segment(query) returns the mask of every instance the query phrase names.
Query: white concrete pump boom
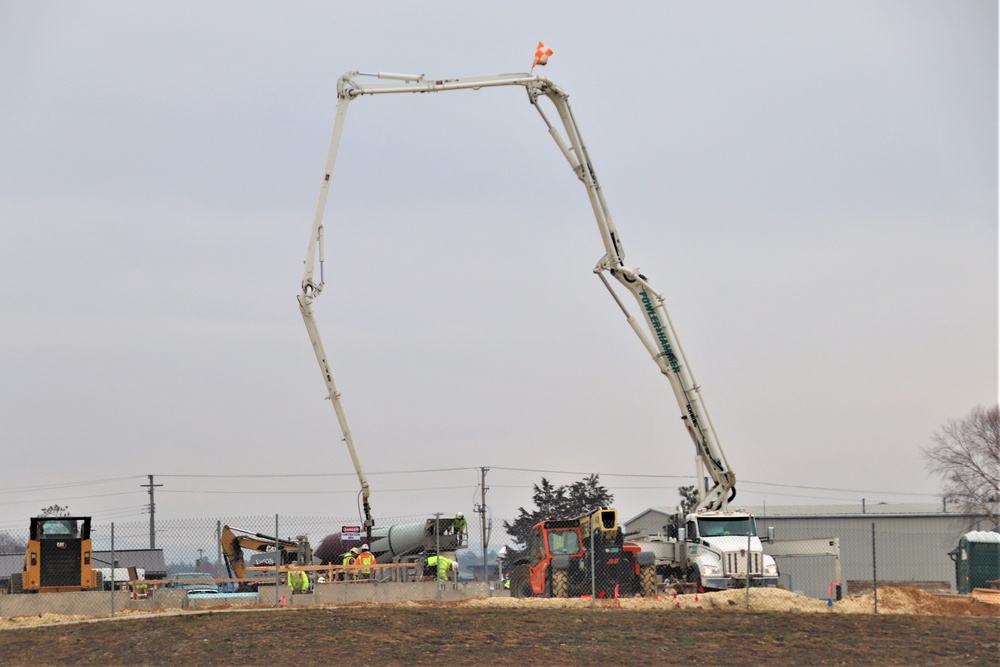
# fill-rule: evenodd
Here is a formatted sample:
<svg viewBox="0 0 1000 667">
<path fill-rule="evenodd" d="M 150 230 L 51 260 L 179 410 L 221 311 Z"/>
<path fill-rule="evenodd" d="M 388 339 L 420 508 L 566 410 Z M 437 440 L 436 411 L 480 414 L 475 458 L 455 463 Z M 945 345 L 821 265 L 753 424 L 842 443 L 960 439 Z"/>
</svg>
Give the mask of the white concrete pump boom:
<svg viewBox="0 0 1000 667">
<path fill-rule="evenodd" d="M 664 304 L 663 296 L 650 286 L 645 276 L 624 265 L 624 251 L 569 104 L 567 93 L 547 79 L 527 74 L 507 74 L 493 76 L 430 80 L 422 75 L 348 72 L 338 80 L 338 106 L 307 254 L 299 304 L 326 384 L 361 484 L 367 525 L 371 522 L 368 486 L 316 325 L 311 304 L 323 289 L 323 214 L 349 102 L 361 96 L 397 93 L 422 93 L 504 86 L 523 86 L 546 125 L 551 136 L 577 176 L 585 186 L 606 252 L 594 269 L 625 314 L 630 325 L 661 371 L 668 379 L 681 409 L 683 422 L 697 449 L 699 506 L 714 509 L 723 509 L 735 495 L 735 478 L 722 451 L 712 422 Z M 645 330 L 629 313 L 604 276 L 606 270 L 635 297 L 646 323 Z M 549 120 L 538 103 L 541 97 L 547 97 L 555 109 L 567 138 Z M 359 84 L 357 77 L 371 77 L 392 82 Z M 317 256 L 320 264 L 320 280 L 316 282 L 314 272 Z M 706 483 L 706 473 L 713 482 Z"/>
</svg>

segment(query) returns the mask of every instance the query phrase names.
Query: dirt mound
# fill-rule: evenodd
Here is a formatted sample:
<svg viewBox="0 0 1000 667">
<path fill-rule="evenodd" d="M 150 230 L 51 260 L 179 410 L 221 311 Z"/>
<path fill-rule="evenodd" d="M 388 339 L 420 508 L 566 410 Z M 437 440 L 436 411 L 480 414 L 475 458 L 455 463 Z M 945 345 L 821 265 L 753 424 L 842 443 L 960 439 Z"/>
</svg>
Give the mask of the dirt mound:
<svg viewBox="0 0 1000 667">
<path fill-rule="evenodd" d="M 0 618 L 0 629 L 5 629 L 45 625 L 59 623 L 76 622 L 86 620 L 91 617 L 80 615 L 66 615 L 51 613 L 36 614 L 38 615 L 9 617 Z"/>
<path fill-rule="evenodd" d="M 934 615 L 949 615 L 1000 616 L 1000 606 L 987 604 L 970 597 L 943 597 L 909 587 L 879 587 L 878 592 L 878 613 Z M 847 598 L 835 604 L 835 609 L 839 611 L 841 606 L 856 606 L 869 613 L 874 610 L 875 598 L 874 593 L 867 593 L 860 596 Z"/>
<path fill-rule="evenodd" d="M 931 615 L 949 615 L 1000 616 L 1000 605 L 991 605 L 969 598 L 942 597 L 912 588 L 886 587 L 878 590 L 878 609 L 880 613 Z M 874 613 L 874 594 L 869 594 L 847 598 L 829 605 L 826 600 L 806 597 L 781 589 L 751 589 L 749 596 L 749 610 L 770 612 L 866 614 Z M 596 600 L 593 606 L 609 609 L 706 609 L 739 611 L 747 609 L 747 591 L 743 589 L 697 594 L 674 595 L 667 594 L 652 598 L 629 598 Z M 555 608 L 583 608 L 591 606 L 591 599 L 497 598 L 483 598 L 450 603 L 459 606 L 550 609 Z"/>
<path fill-rule="evenodd" d="M 453 604 L 464 606 L 549 609 L 554 608 L 584 608 L 592 606 L 603 608 L 652 610 L 650 609 L 724 609 L 735 610 L 746 609 L 746 589 L 696 594 L 675 595 L 666 593 L 650 599 L 637 597 L 595 600 L 580 598 L 487 598 L 462 601 Z M 823 612 L 828 610 L 824 601 L 806 597 L 781 589 L 756 589 L 750 591 L 750 609 L 757 611 Z"/>
</svg>

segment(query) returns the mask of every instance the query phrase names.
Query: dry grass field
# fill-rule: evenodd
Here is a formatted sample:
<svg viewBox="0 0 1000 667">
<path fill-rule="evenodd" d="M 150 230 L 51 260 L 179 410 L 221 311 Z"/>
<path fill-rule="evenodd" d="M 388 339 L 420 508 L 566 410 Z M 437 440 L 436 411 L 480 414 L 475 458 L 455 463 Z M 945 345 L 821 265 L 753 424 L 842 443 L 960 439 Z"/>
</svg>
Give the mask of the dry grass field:
<svg viewBox="0 0 1000 667">
<path fill-rule="evenodd" d="M 910 589 L 880 589 L 880 614 L 860 613 L 864 600 L 846 600 L 833 606 L 783 591 L 757 591 L 749 613 L 738 591 L 688 596 L 597 601 L 493 598 L 450 603 L 439 608 L 432 602 L 303 608 L 190 611 L 155 614 L 123 614 L 113 619 L 70 619 L 50 616 L 2 619 L 0 629 L 0 665 L 229 665 L 310 663 L 344 665 L 595 665 L 599 664 L 712 665 L 1000 665 L 1000 606 L 964 599 L 945 599 Z"/>
</svg>

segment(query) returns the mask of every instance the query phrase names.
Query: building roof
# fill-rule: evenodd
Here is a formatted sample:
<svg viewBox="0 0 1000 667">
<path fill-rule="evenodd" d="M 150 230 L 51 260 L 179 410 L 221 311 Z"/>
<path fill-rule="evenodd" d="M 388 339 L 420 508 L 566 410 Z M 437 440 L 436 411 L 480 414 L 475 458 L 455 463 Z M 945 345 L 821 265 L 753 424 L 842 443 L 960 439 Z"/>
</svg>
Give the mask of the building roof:
<svg viewBox="0 0 1000 667">
<path fill-rule="evenodd" d="M 971 531 L 963 536 L 968 542 L 985 543 L 995 543 L 1000 544 L 1000 533 L 989 531 Z"/>
<path fill-rule="evenodd" d="M 133 550 L 117 550 L 113 553 L 119 567 L 125 568 L 132 566 L 145 570 L 147 577 L 152 573 L 166 573 L 167 569 L 162 549 L 137 549 Z M 94 550 L 92 558 L 94 568 L 111 567 L 111 551 L 100 551 Z"/>
<path fill-rule="evenodd" d="M 900 503 L 896 504 L 884 503 L 852 503 L 850 504 L 820 505 L 781 505 L 749 506 L 745 507 L 758 516 L 835 516 L 850 515 L 924 515 L 961 514 L 943 512 L 941 503 Z"/>
<path fill-rule="evenodd" d="M 166 574 L 166 566 L 162 550 L 158 549 L 138 549 L 136 550 L 115 550 L 115 557 L 119 567 L 124 568 L 134 566 L 145 571 L 148 578 L 152 574 Z M 11 573 L 23 571 L 24 552 L 13 554 L 0 554 L 0 579 L 8 579 Z M 93 568 L 111 567 L 111 551 L 93 551 L 92 564 Z"/>
<path fill-rule="evenodd" d="M 858 517 L 873 515 L 911 516 L 962 517 L 971 515 L 954 512 L 943 512 L 941 503 L 901 503 L 897 504 L 877 503 L 853 503 L 851 504 L 825 505 L 783 505 L 747 506 L 733 505 L 729 509 L 746 509 L 756 516 L 763 517 Z M 676 507 L 651 507 L 623 523 L 627 525 L 651 513 L 656 513 L 666 516 L 673 515 L 677 511 Z"/>
</svg>

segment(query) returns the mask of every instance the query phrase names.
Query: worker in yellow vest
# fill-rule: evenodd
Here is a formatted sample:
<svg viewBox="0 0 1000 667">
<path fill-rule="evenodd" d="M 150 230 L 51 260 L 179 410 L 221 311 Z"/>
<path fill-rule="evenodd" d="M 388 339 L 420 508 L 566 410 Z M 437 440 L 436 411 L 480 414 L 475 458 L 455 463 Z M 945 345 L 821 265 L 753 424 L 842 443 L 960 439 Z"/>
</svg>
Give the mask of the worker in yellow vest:
<svg viewBox="0 0 1000 667">
<path fill-rule="evenodd" d="M 352 567 L 359 552 L 359 549 L 355 547 L 351 549 L 343 555 L 342 563 L 344 570 L 341 576 L 344 580 L 353 577 Z"/>
<path fill-rule="evenodd" d="M 426 561 L 427 567 L 425 571 L 433 572 L 435 567 L 437 568 L 437 578 L 441 581 L 448 581 L 450 576 L 451 571 L 454 566 L 454 560 L 444 556 L 432 555 Z"/>
<path fill-rule="evenodd" d="M 452 526 L 454 533 L 460 536 L 460 540 L 466 529 L 467 525 L 467 519 L 465 518 L 463 513 L 459 512 L 453 518 Z"/>
<path fill-rule="evenodd" d="M 305 593 L 309 592 L 310 584 L 309 578 L 306 572 L 297 565 L 293 565 L 287 572 L 287 585 L 292 588 L 292 593 Z"/>
</svg>

